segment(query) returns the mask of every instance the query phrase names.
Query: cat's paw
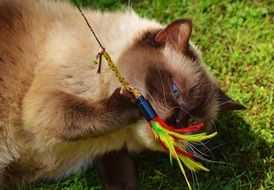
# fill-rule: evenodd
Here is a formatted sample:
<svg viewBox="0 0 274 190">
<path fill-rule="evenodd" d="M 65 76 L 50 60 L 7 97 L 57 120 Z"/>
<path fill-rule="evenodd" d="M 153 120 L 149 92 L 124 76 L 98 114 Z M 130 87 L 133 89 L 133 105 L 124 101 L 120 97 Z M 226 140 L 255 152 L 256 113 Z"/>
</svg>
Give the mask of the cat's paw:
<svg viewBox="0 0 274 190">
<path fill-rule="evenodd" d="M 119 121 L 121 124 L 122 125 L 127 125 L 135 121 L 141 117 L 141 114 L 138 108 L 135 103 L 136 100 L 132 97 L 129 93 L 125 92 L 125 90 L 121 88 L 117 88 L 110 97 L 107 102 L 107 106 L 108 110 L 119 116 Z"/>
<path fill-rule="evenodd" d="M 120 87 L 116 89 L 110 97 L 108 101 L 109 106 L 120 106 L 121 108 L 125 108 L 129 106 L 135 106 L 134 104 L 136 100 L 135 99 L 131 94 L 124 89 Z"/>
<path fill-rule="evenodd" d="M 136 102 L 136 98 L 134 98 L 134 96 L 129 92 L 125 89 L 123 88 L 117 88 L 120 89 L 120 94 L 125 98 L 128 100 L 130 100 L 131 103 L 135 104 Z"/>
</svg>

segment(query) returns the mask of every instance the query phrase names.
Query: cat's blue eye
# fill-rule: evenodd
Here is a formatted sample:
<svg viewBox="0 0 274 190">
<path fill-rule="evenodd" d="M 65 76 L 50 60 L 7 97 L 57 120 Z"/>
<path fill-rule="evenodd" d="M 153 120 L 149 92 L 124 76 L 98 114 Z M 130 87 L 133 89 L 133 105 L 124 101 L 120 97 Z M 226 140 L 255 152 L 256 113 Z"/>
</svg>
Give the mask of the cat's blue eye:
<svg viewBox="0 0 274 190">
<path fill-rule="evenodd" d="M 171 88 L 174 95 L 177 99 L 180 97 L 180 92 L 178 87 L 174 84 L 172 84 Z"/>
</svg>

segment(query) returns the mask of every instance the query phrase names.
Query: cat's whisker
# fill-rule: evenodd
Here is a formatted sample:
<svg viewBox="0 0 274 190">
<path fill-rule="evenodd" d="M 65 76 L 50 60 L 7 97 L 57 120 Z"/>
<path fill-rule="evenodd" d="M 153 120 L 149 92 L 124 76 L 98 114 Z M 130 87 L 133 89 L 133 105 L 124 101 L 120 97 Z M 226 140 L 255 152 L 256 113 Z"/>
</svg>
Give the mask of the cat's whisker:
<svg viewBox="0 0 274 190">
<path fill-rule="evenodd" d="M 219 119 L 211 117 L 208 118 L 212 118 L 211 119 L 218 122 L 221 126 L 225 128 L 225 126 Z M 216 125 L 212 120 L 213 123 L 212 124 L 214 123 L 215 127 Z"/>
<path fill-rule="evenodd" d="M 218 144 L 220 145 L 217 145 L 211 148 L 211 151 L 216 149 L 220 147 L 221 146 L 223 146 L 223 144 Z"/>
<path fill-rule="evenodd" d="M 215 160 L 208 159 L 199 154 L 200 153 L 195 152 L 194 148 L 193 150 L 193 145 L 192 147 L 190 146 L 186 148 L 188 149 L 187 150 L 191 152 L 195 157 L 203 161 L 211 163 L 224 164 L 229 164 L 224 162 L 219 161 L 215 161 Z"/>
<path fill-rule="evenodd" d="M 144 94 L 148 94 L 151 98 L 152 99 L 154 99 L 154 97 L 149 93 L 147 89 L 145 89 L 144 85 L 140 81 L 135 78 L 130 78 L 130 80 L 131 80 L 137 85 L 134 85 L 135 88 L 140 91 L 144 93 Z"/>
<path fill-rule="evenodd" d="M 163 79 L 160 72 L 158 67 L 157 66 L 157 71 L 159 75 L 161 82 L 162 90 L 164 98 L 165 105 L 167 108 L 168 103 L 167 105 L 166 94 L 164 87 L 163 80 Z"/>
<path fill-rule="evenodd" d="M 218 104 L 218 108 L 219 107 L 225 104 L 229 103 L 233 103 L 235 101 L 229 100 L 224 102 L 223 102 L 220 104 Z"/>
<path fill-rule="evenodd" d="M 223 145 L 224 144 L 220 144 L 213 147 L 209 149 L 206 145 L 208 143 L 209 143 L 209 141 L 207 142 L 203 143 L 205 142 L 200 143 L 202 142 L 198 143 L 192 142 L 191 144 L 198 146 L 203 146 L 208 150 L 205 152 L 204 153 L 210 152 L 210 155 L 212 155 L 211 152 L 213 150 Z"/>
<path fill-rule="evenodd" d="M 207 144 L 213 141 L 211 140 L 213 139 L 210 139 L 206 140 L 202 142 L 196 142 L 199 144 L 208 148 L 209 149 L 206 145 Z"/>
<path fill-rule="evenodd" d="M 211 153 L 212 149 L 207 146 L 206 144 L 210 142 L 209 140 L 205 142 L 199 142 L 198 144 L 206 149 L 206 151 L 204 152 L 206 156 L 206 153 L 209 153 L 209 155 L 212 155 L 212 151 Z M 194 147 L 195 147 L 195 146 L 194 145 Z"/>
<path fill-rule="evenodd" d="M 220 164 L 233 165 L 231 164 L 226 162 L 218 161 L 213 160 L 209 159 L 206 158 L 201 155 L 202 154 L 205 154 L 205 155 L 206 156 L 210 156 L 208 155 L 207 155 L 205 153 L 207 152 L 203 153 L 193 145 L 191 145 L 195 143 L 188 143 L 188 147 L 187 145 L 186 150 L 187 150 L 194 154 L 195 158 L 196 156 L 197 158 L 207 162 L 216 163 Z M 212 155 L 211 152 L 213 150 L 223 145 L 221 143 L 220 145 L 214 146 L 214 147 L 210 149 L 206 146 L 205 146 L 210 154 L 211 155 Z M 196 152 L 197 150 L 198 152 L 198 153 Z M 204 147 L 204 144 L 203 145 Z"/>
<path fill-rule="evenodd" d="M 194 171 L 193 173 L 194 173 L 195 180 L 197 185 L 197 189 L 199 190 L 200 188 L 199 187 L 199 183 L 197 175 Z M 195 186 L 195 183 L 194 184 Z"/>
<path fill-rule="evenodd" d="M 156 102 L 154 97 L 143 87 L 140 87 L 144 85 L 143 84 L 137 80 L 132 78 L 132 79 L 134 82 L 134 83 L 138 84 L 134 86 L 138 91 L 144 92 L 144 94 L 147 94 L 152 100 Z M 139 85 L 141 86 L 136 86 Z"/>
<path fill-rule="evenodd" d="M 146 90 L 145 89 L 140 87 L 136 87 L 136 89 L 137 89 L 144 92 L 144 94 L 147 94 L 151 99 L 151 100 L 156 102 L 155 98 Z"/>
<path fill-rule="evenodd" d="M 192 118 L 196 120 L 199 120 L 195 117 L 182 107 L 180 106 L 175 106 L 170 109 L 171 113 L 174 109 L 178 108 L 182 110 Z"/>
<path fill-rule="evenodd" d="M 214 130 L 214 131 L 218 131 L 215 123 L 214 124 L 214 120 L 210 118 L 206 118 L 206 121 L 210 123 L 208 124 L 211 124 L 213 126 Z"/>
<path fill-rule="evenodd" d="M 198 148 L 195 147 L 195 146 L 190 143 L 188 144 L 189 146 L 188 147 L 194 148 L 192 149 L 194 152 L 197 153 L 196 151 L 198 151 L 198 153 L 202 154 L 202 155 L 204 155 L 204 156 L 209 156 L 209 155 L 199 150 Z M 211 155 L 211 152 L 209 151 Z M 196 151 L 194 151 L 195 149 Z M 208 147 L 207 148 L 208 148 Z M 208 149 L 209 150 L 209 149 Z"/>
<path fill-rule="evenodd" d="M 199 150 L 193 146 L 189 146 L 185 148 L 187 149 L 186 150 L 192 153 L 195 157 L 201 159 L 199 158 L 203 156 L 200 154 L 205 154 L 203 153 Z M 206 156 L 208 156 L 207 154 Z M 199 152 L 196 152 L 197 151 Z"/>
<path fill-rule="evenodd" d="M 135 87 L 136 89 L 141 91 L 145 93 L 151 98 L 151 102 L 153 102 L 153 103 L 158 106 L 156 106 L 158 111 L 161 112 L 166 112 L 167 110 L 167 102 L 165 98 L 164 101 L 165 106 L 163 105 L 162 104 L 163 101 L 158 99 L 159 98 L 158 96 L 156 100 L 155 97 L 152 96 L 147 90 L 142 87 L 139 87 L 142 86 L 144 86 L 137 80 L 132 78 L 132 80 L 135 81 L 133 82 L 137 84 Z M 138 85 L 139 83 L 140 86 L 136 86 Z"/>
<path fill-rule="evenodd" d="M 198 142 L 192 142 L 193 145 L 202 145 Z M 208 140 L 206 141 L 204 141 L 203 144 L 207 144 L 211 142 Z"/>
<path fill-rule="evenodd" d="M 136 89 L 145 93 L 151 98 L 151 102 L 152 102 L 156 105 L 157 109 L 160 112 L 164 112 L 164 114 L 167 110 L 167 105 L 166 106 L 162 105 L 162 103 L 163 101 L 158 99 L 160 97 L 157 97 L 157 99 L 151 95 L 147 90 L 140 86 L 143 86 L 140 82 L 135 79 L 132 78 L 132 80 L 138 85 L 135 85 L 135 87 Z M 167 102 L 165 103 L 167 104 Z"/>
<path fill-rule="evenodd" d="M 190 170 L 192 178 L 192 183 L 194 188 L 197 184 L 197 189 L 199 190 L 199 184 L 197 174 L 193 171 Z"/>
<path fill-rule="evenodd" d="M 198 119 L 191 114 L 184 108 L 180 106 L 178 107 L 190 116 L 190 117 L 195 119 L 196 120 Z"/>
</svg>

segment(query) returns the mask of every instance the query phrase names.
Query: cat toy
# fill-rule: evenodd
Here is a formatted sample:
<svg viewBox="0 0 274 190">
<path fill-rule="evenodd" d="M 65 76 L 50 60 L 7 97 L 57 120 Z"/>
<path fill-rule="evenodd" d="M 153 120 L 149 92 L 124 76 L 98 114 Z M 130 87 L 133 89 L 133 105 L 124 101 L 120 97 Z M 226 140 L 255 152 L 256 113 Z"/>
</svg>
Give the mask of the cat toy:
<svg viewBox="0 0 274 190">
<path fill-rule="evenodd" d="M 136 103 L 138 107 L 147 121 L 153 133 L 155 138 L 159 143 L 163 150 L 169 154 L 170 162 L 172 165 L 172 158 L 176 159 L 182 173 L 190 190 L 192 189 L 187 177 L 182 163 L 193 172 L 200 170 L 210 171 L 200 163 L 194 160 L 195 154 L 188 152 L 182 142 L 184 141 L 193 142 L 200 142 L 204 140 L 209 139 L 215 136 L 217 132 L 207 135 L 205 132 L 201 133 L 189 134 L 198 131 L 203 127 L 202 123 L 190 126 L 183 128 L 177 129 L 167 125 L 164 120 L 159 117 L 148 100 L 144 96 L 140 94 L 138 90 L 129 84 L 121 74 L 117 66 L 112 61 L 111 57 L 102 45 L 93 30 L 85 16 L 77 3 L 76 5 L 77 7 L 83 17 L 96 40 L 100 46 L 100 50 L 96 56 L 95 63 L 99 65 L 98 68 L 97 73 L 100 73 L 101 67 L 102 58 L 106 59 L 108 65 L 113 72 L 120 83 L 123 89 L 128 91 L 136 100 Z"/>
</svg>

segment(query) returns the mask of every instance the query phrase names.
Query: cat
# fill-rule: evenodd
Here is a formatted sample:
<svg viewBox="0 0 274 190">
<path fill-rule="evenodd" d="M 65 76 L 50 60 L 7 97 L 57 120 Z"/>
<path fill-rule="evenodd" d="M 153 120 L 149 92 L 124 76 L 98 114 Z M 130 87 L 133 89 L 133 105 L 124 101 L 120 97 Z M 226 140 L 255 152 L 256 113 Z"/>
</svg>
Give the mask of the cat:
<svg viewBox="0 0 274 190">
<path fill-rule="evenodd" d="M 145 120 L 127 94 L 120 86 L 107 64 L 103 61 L 101 73 L 97 74 L 97 66 L 91 63 L 99 49 L 98 45 L 77 9 L 69 3 L 49 1 L 21 0 L 0 0 L 0 185 L 1 189 L 14 187 L 44 179 L 57 179 L 65 177 L 92 163 L 98 166 L 104 180 L 105 189 L 138 189 L 133 163 L 129 153 L 138 152 L 146 148 L 153 150 L 161 150 Z M 166 26 L 151 20 L 141 18 L 132 11 L 118 12 L 104 12 L 83 10 L 92 27 L 118 67 L 124 77 L 146 97 L 152 104 L 160 117 L 164 118 L 167 123 L 175 127 L 184 127 L 193 122 L 203 122 L 209 132 L 213 121 L 221 110 L 231 110 L 242 109 L 243 106 L 230 99 L 220 88 L 214 78 L 206 71 L 200 52 L 190 41 L 192 22 L 188 19 L 179 19 Z"/>
</svg>

